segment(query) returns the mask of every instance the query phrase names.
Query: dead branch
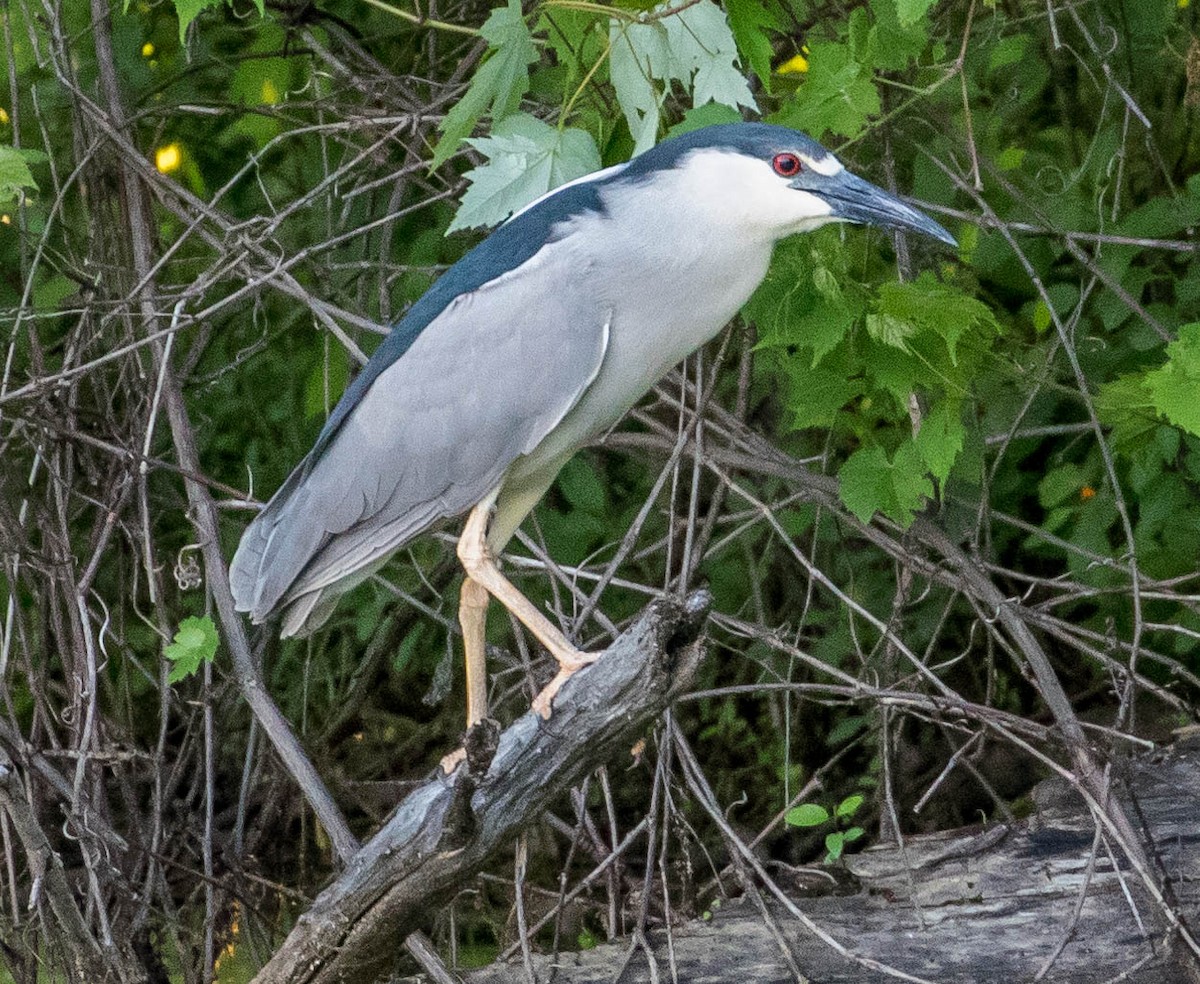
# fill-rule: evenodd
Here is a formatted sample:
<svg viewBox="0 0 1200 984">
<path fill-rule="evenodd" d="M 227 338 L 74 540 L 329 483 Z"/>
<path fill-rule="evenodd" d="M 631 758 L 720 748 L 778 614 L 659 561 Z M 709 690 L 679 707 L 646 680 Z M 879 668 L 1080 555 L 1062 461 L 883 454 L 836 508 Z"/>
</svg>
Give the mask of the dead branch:
<svg viewBox="0 0 1200 984">
<path fill-rule="evenodd" d="M 936 981 L 945 984 L 1044 980 L 1066 984 L 1096 984 L 1119 979 L 1136 984 L 1173 984 L 1190 980 L 1185 951 L 1175 936 L 1148 931 L 1153 912 L 1137 904 L 1131 889 L 1136 876 L 1127 860 L 1097 837 L 1089 806 L 1074 783 L 1058 777 L 1040 783 L 1033 792 L 1034 814 L 1026 820 L 906 838 L 905 847 L 884 843 L 844 860 L 859 892 L 806 898 L 804 873 L 777 864 L 760 874 L 771 895 L 794 880 L 796 886 L 768 904 L 799 971 L 822 984 Z M 1157 751 L 1134 762 L 1127 782 L 1116 785 L 1116 798 L 1144 821 L 1155 860 L 1170 876 L 1173 904 L 1181 919 L 1194 920 L 1200 912 L 1195 817 L 1200 786 L 1200 743 L 1194 737 L 1164 754 Z M 740 984 L 794 980 L 763 915 L 748 897 L 711 909 L 712 918 L 671 927 L 679 981 L 729 981 L 733 969 Z M 581 952 L 532 957 L 537 979 L 572 984 L 612 979 L 629 946 L 618 941 Z M 500 962 L 466 976 L 467 984 L 506 984 L 527 979 L 518 962 Z M 653 980 L 645 963 L 634 962 L 620 980 L 632 984 Z M 651 953 L 666 953 L 666 931 L 646 934 Z M 831 938 L 821 940 L 800 922 L 795 909 Z"/>
<path fill-rule="evenodd" d="M 95 937 L 78 906 L 64 870 L 62 858 L 52 847 L 25 795 L 24 789 L 7 755 L 0 751 L 0 807 L 8 816 L 24 851 L 32 874 L 33 888 L 28 904 L 29 910 L 39 910 L 68 959 L 66 965 L 72 980 L 100 984 L 108 981 L 137 982 L 145 979 L 144 971 L 110 939 L 105 945 Z"/>
<path fill-rule="evenodd" d="M 691 683 L 705 650 L 697 638 L 712 599 L 702 590 L 681 601 L 666 599 L 653 603 L 595 665 L 573 677 L 562 689 L 548 723 L 530 711 L 501 734 L 493 756 L 470 747 L 482 727 L 468 737 L 468 761 L 447 778 L 438 774 L 408 796 L 383 828 L 359 851 L 340 878 L 327 888 L 256 979 L 254 984 L 321 984 L 367 980 L 394 959 L 396 943 L 427 919 L 431 908 L 452 896 L 510 837 L 538 817 L 551 799 L 630 746 L 678 693 Z"/>
</svg>

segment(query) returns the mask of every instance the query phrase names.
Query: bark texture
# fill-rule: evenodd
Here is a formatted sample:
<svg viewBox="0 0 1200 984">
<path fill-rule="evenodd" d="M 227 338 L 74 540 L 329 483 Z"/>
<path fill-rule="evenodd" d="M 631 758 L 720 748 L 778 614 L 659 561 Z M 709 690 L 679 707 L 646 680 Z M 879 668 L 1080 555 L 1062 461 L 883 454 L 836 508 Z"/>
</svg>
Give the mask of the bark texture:
<svg viewBox="0 0 1200 984">
<path fill-rule="evenodd" d="M 255 984 L 327 984 L 370 981 L 394 962 L 400 941 L 426 921 L 430 908 L 449 898 L 482 867 L 489 856 L 540 815 L 547 803 L 601 764 L 627 751 L 676 695 L 689 685 L 702 658 L 703 643 L 696 641 L 711 602 L 707 592 L 696 592 L 683 601 L 665 600 L 654 603 L 592 666 L 569 679 L 557 698 L 549 722 L 529 712 L 491 741 L 483 725 L 468 736 L 467 761 L 448 777 L 438 774 L 410 794 L 376 835 L 353 858 L 342 875 L 324 891 L 255 980 Z"/>
<path fill-rule="evenodd" d="M 1083 800 L 1066 781 L 1054 779 L 1035 787 L 1035 814 L 1021 822 L 908 839 L 904 849 L 887 844 L 847 858 L 847 866 L 862 888 L 857 894 L 795 900 L 796 905 L 845 949 L 842 953 L 808 933 L 781 905 L 767 903 L 783 942 L 803 976 L 821 984 L 874 984 L 886 981 L 921 980 L 960 984 L 1015 984 L 1040 980 L 1062 984 L 1099 984 L 1117 979 L 1134 984 L 1180 984 L 1194 980 L 1182 958 L 1186 945 L 1162 929 L 1162 906 L 1148 899 L 1125 862 L 1117 869 Z M 566 984 L 612 980 L 628 959 L 620 984 L 676 979 L 694 984 L 736 981 L 740 984 L 795 981 L 778 942 L 756 906 L 745 900 L 723 905 L 709 922 L 694 921 L 672 928 L 669 948 L 665 927 L 656 930 L 629 960 L 630 943 L 607 944 L 585 952 L 533 957 L 537 980 Z M 1117 794 L 1128 812 L 1145 826 L 1155 868 L 1175 916 L 1193 927 L 1200 914 L 1200 739 L 1138 761 Z M 502 984 L 528 980 L 519 963 L 496 965 L 466 976 L 467 984 Z"/>
</svg>

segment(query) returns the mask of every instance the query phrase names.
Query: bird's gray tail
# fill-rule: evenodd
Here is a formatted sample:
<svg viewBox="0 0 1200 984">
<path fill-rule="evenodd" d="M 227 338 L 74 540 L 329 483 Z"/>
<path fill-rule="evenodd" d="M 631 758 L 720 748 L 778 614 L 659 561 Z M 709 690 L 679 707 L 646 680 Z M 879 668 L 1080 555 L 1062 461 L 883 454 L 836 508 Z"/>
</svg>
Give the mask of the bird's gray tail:
<svg viewBox="0 0 1200 984">
<path fill-rule="evenodd" d="M 237 610 L 247 612 L 255 624 L 263 623 L 279 609 L 289 590 L 329 536 L 322 523 L 305 522 L 309 493 L 303 486 L 307 463 L 297 467 L 245 531 L 230 565 L 230 585 Z M 332 603 L 321 605 L 319 598 L 306 594 L 286 602 L 289 610 L 284 625 L 284 635 L 306 634 L 326 619 L 332 610 Z M 312 617 L 321 614 L 319 621 Z"/>
</svg>

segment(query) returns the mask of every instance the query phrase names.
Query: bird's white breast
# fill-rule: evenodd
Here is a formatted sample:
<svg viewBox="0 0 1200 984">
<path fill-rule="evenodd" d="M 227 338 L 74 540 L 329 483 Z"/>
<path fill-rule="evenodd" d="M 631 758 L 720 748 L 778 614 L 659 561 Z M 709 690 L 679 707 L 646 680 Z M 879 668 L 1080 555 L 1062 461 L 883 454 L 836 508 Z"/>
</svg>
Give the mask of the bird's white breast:
<svg viewBox="0 0 1200 984">
<path fill-rule="evenodd" d="M 635 185 L 620 186 L 604 196 L 606 211 L 574 217 L 559 240 L 547 246 L 559 288 L 587 296 L 607 317 L 610 337 L 600 372 L 574 409 L 530 456 L 514 465 L 514 479 L 558 466 L 564 457 L 614 423 L 675 365 L 712 338 L 736 314 L 765 276 L 778 231 L 764 228 L 754 214 L 765 206 L 761 201 L 746 201 L 745 189 L 720 184 L 721 174 L 701 174 L 685 169 L 662 172 Z"/>
</svg>

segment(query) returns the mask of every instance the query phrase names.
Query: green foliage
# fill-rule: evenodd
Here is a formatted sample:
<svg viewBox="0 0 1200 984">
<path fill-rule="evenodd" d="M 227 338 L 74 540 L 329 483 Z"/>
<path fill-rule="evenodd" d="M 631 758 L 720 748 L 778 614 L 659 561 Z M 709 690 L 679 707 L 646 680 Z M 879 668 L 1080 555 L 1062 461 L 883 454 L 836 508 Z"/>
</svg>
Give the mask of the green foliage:
<svg viewBox="0 0 1200 984">
<path fill-rule="evenodd" d="M 906 525 L 921 507 L 923 499 L 932 495 L 933 487 L 928 477 L 923 474 L 921 461 L 913 444 L 907 443 L 901 446 L 890 461 L 882 448 L 877 446 L 860 449 L 847 460 L 841 470 L 841 494 L 843 502 L 861 520 L 866 522 L 878 511 Z"/>
<path fill-rule="evenodd" d="M 690 92 L 694 108 L 712 102 L 728 106 L 754 108 L 754 101 L 745 79 L 736 66 L 737 46 L 724 12 L 711 0 L 700 0 L 671 15 L 645 21 L 625 21 L 613 18 L 610 27 L 611 51 L 609 68 L 614 89 L 634 141 L 635 153 L 653 147 L 659 132 L 661 106 L 673 82 Z M 656 8 L 660 15 L 669 8 Z"/>
<path fill-rule="evenodd" d="M 832 863 L 841 858 L 846 846 L 862 837 L 865 832 L 862 827 L 852 826 L 843 831 L 834 831 L 827 834 L 825 840 L 826 854 L 825 863 Z"/>
<path fill-rule="evenodd" d="M 843 799 L 831 811 L 818 804 L 802 804 L 789 810 L 785 816 L 785 822 L 790 826 L 805 828 L 818 828 L 832 823 L 836 828 L 825 835 L 824 842 L 826 850 L 825 863 L 832 863 L 840 859 L 848 845 L 861 838 L 865 832 L 861 826 L 849 825 L 865 801 L 865 796 L 854 794 Z"/>
<path fill-rule="evenodd" d="M 871 77 L 869 67 L 856 60 L 849 44 L 813 42 L 809 59 L 810 67 L 804 82 L 783 110 L 774 115 L 771 121 L 812 132 L 819 137 L 828 134 L 850 137 L 857 136 L 866 124 L 868 118 L 879 113 L 881 108 L 880 95 Z"/>
<path fill-rule="evenodd" d="M 789 810 L 785 817 L 785 822 L 792 826 L 807 827 L 813 827 L 822 825 L 830 821 L 831 815 L 827 809 L 817 804 L 803 804 Z"/>
<path fill-rule="evenodd" d="M 188 28 L 197 17 L 205 11 L 225 4 L 232 5 L 232 0 L 172 0 L 178 20 L 179 39 L 181 44 L 185 42 Z M 251 0 L 260 16 L 265 16 L 265 0 Z M 124 9 L 128 11 L 131 0 L 125 0 Z"/>
<path fill-rule="evenodd" d="M 762 831 L 819 767 L 834 805 L 804 804 L 765 851 L 820 851 L 832 862 L 863 834 L 861 797 L 881 782 L 881 748 L 903 753 L 891 775 L 905 828 L 949 827 L 993 806 L 958 769 L 936 784 L 951 747 L 981 722 L 968 711 L 949 730 L 893 704 L 897 726 L 882 743 L 872 692 L 946 685 L 964 701 L 1047 722 L 1047 705 L 968 585 L 933 581 L 919 536 L 895 533 L 919 511 L 970 552 L 1045 644 L 1070 696 L 1111 722 L 1125 682 L 1137 682 L 1137 726 L 1156 695 L 1194 702 L 1199 620 L 1192 610 L 1200 539 L 1200 260 L 1191 244 L 1200 215 L 1200 153 L 1185 59 L 1198 25 L 1196 4 L 1099 0 L 1074 6 L 1103 47 L 1095 53 L 1060 5 L 960 4 L 913 0 L 740 0 L 662 5 L 651 0 L 503 2 L 454 9 L 462 24 L 439 24 L 422 5 L 335 0 L 277 6 L 182 0 L 130 5 L 111 19 L 114 64 L 129 113 L 128 146 L 161 169 L 150 194 L 155 319 L 127 303 L 135 294 L 115 151 L 80 96 L 102 92 L 88 4 L 62 4 L 57 34 L 11 7 L 17 106 L 0 106 L 1 294 L 16 326 L 7 334 L 2 416 L 5 556 L 1 590 L 13 602 L 10 724 L 57 748 L 73 747 L 79 632 L 47 614 L 77 610 L 69 572 L 89 570 L 88 608 L 105 655 L 95 706 L 123 764 L 85 784 L 123 835 L 162 826 L 171 871 L 194 867 L 200 783 L 184 782 L 168 820 L 133 815 L 162 775 L 199 775 L 198 705 L 157 693 L 158 624 L 180 626 L 166 652 L 176 684 L 216 653 L 214 627 L 169 570 L 194 535 L 163 406 L 150 424 L 156 376 L 146 333 L 182 304 L 171 355 L 195 433 L 203 477 L 216 491 L 227 558 L 247 520 L 242 497 L 267 498 L 302 457 L 358 363 L 327 328 L 329 315 L 363 352 L 478 236 L 444 232 L 492 225 L 554 186 L 698 126 L 750 117 L 788 123 L 820 137 L 858 174 L 928 205 L 960 238 L 960 250 L 862 228 L 832 227 L 785 242 L 734 331 L 704 352 L 703 370 L 727 343 L 701 442 L 711 457 L 694 471 L 686 455 L 647 504 L 680 418 L 664 399 L 621 428 L 643 441 L 636 452 L 591 448 L 570 461 L 524 530 L 562 569 L 507 568 L 536 604 L 572 625 L 639 516 L 645 521 L 576 637 L 590 647 L 680 576 L 688 548 L 717 601 L 702 696 L 673 711 L 730 819 Z M 356 792 L 339 798 L 364 834 L 392 804 L 366 801 L 431 766 L 460 738 L 462 676 L 453 620 L 459 580 L 448 529 L 413 543 L 352 596 L 311 641 L 260 636 L 266 684 L 317 760 Z M 328 877 L 332 861 L 302 813 L 287 837 L 272 829 L 253 851 L 264 876 L 309 890 Z M 216 782 L 231 805 L 246 761 L 248 712 L 215 663 Z M 461 960 L 494 958 L 511 898 L 492 885 L 456 910 Z M 495 714 L 508 721 L 528 705 L 510 624 L 492 607 Z M 842 509 L 808 498 L 796 473 L 737 437 L 730 411 L 779 450 L 839 484 Z M 652 771 L 642 762 L 607 777 L 620 832 L 644 817 Z M 670 787 L 683 823 L 668 832 L 670 873 L 696 864 L 675 868 L 678 829 L 719 852 L 721 839 L 681 787 Z M 262 940 L 278 932 L 275 894 L 222 873 Z M 1032 771 L 988 764 L 1002 740 L 990 731 L 971 759 L 993 782 Z M 174 894 L 151 899 L 150 926 L 199 918 Z M 894 553 L 859 535 L 849 517 L 887 519 L 871 535 L 893 537 Z M 556 887 L 560 869 L 531 851 L 530 880 Z M 253 751 L 262 790 L 279 789 L 278 763 Z M 249 788 L 247 819 L 279 815 Z M 918 676 L 890 643 L 896 638 L 925 664 Z M 147 589 L 145 571 L 163 572 L 162 590 Z M 588 804 L 603 831 L 609 804 Z M 908 807 L 936 786 L 919 816 Z M 564 938 L 595 939 L 576 923 Z"/>
<path fill-rule="evenodd" d="M 848 507 L 864 522 L 878 511 L 905 525 L 951 472 L 966 438 L 962 419 L 973 383 L 1000 329 L 992 310 L 953 281 L 940 281 L 927 271 L 910 283 L 885 281 L 875 289 L 854 280 L 842 244 L 816 236 L 799 244 L 782 246 L 771 273 L 744 311 L 758 326 L 761 348 L 781 377 L 788 422 L 794 429 L 833 428 L 858 445 L 841 468 L 841 496 Z M 913 422 L 913 401 L 927 404 Z"/>
<path fill-rule="evenodd" d="M 780 27 L 780 22 L 773 10 L 760 0 L 728 0 L 725 7 L 730 29 L 738 49 L 753 72 L 769 91 L 771 87 L 771 62 L 773 58 L 772 36 Z"/>
<path fill-rule="evenodd" d="M 508 5 L 494 8 L 479 32 L 489 43 L 488 56 L 476 73 L 465 96 L 455 104 L 441 124 L 442 138 L 434 152 L 431 166 L 437 168 L 456 150 L 461 141 L 471 133 L 479 119 L 490 110 L 494 124 L 498 124 L 508 115 L 516 110 L 529 83 L 529 65 L 537 61 L 539 54 L 523 17 L 519 0 L 508 0 Z"/>
<path fill-rule="evenodd" d="M 168 683 L 177 683 L 195 674 L 204 663 L 211 663 L 217 650 L 219 641 L 216 626 L 208 615 L 198 617 L 194 616 L 183 619 L 173 641 L 164 648 L 163 654 L 172 664 L 168 677 Z"/>
<path fill-rule="evenodd" d="M 19 150 L 9 146 L 0 145 L 0 206 L 4 206 L 17 200 L 28 190 L 37 190 L 38 186 L 29 167 L 31 160 L 44 159 L 44 155 Z"/>
<path fill-rule="evenodd" d="M 715 104 L 733 109 L 754 107 L 754 101 L 737 61 L 739 44 L 725 12 L 711 0 L 689 4 L 675 11 L 664 6 L 645 16 L 599 16 L 601 7 L 585 16 L 553 10 L 537 22 L 537 38 L 531 31 L 516 0 L 494 9 L 480 31 L 490 48 L 463 98 L 452 107 L 441 125 L 442 137 L 434 152 L 432 166 L 442 165 L 489 111 L 492 119 L 491 138 L 502 143 L 473 143 L 489 160 L 469 173 L 473 184 L 452 229 L 495 223 L 552 187 L 596 167 L 595 139 L 601 136 L 566 127 L 566 114 L 560 121 L 557 136 L 547 130 L 537 132 L 528 114 L 509 122 L 532 83 L 529 68 L 540 60 L 538 41 L 549 46 L 570 70 L 566 77 L 608 84 L 623 112 L 637 153 L 653 145 L 662 130 L 662 107 L 674 87 L 690 94 L 693 109 Z M 746 2 L 737 13 L 737 29 L 760 74 L 769 74 L 769 44 L 758 29 L 774 23 L 773 16 L 755 2 Z M 540 176 L 525 179 L 523 165 L 531 157 Z M 563 93 L 569 110 L 583 90 Z"/>
<path fill-rule="evenodd" d="M 1168 359 L 1165 366 L 1145 373 L 1144 384 L 1151 405 L 1155 411 L 1176 426 L 1196 436 L 1200 436 L 1200 323 L 1192 323 L 1179 328 L 1179 338 L 1167 345 Z"/>
<path fill-rule="evenodd" d="M 471 185 L 463 196 L 461 207 L 447 231 L 497 224 L 559 185 L 600 168 L 600 157 L 591 133 L 575 128 L 556 129 L 528 114 L 518 113 L 507 117 L 493 128 L 491 136 L 467 141 L 488 160 L 485 164 L 466 173 Z"/>
<path fill-rule="evenodd" d="M 899 22 L 905 27 L 911 26 L 919 22 L 934 4 L 937 0 L 896 0 L 896 9 Z"/>
</svg>

